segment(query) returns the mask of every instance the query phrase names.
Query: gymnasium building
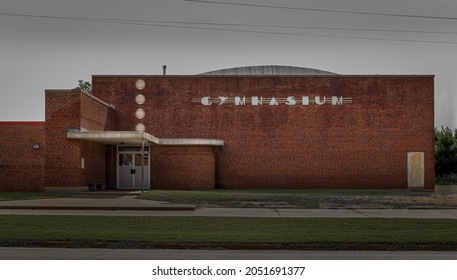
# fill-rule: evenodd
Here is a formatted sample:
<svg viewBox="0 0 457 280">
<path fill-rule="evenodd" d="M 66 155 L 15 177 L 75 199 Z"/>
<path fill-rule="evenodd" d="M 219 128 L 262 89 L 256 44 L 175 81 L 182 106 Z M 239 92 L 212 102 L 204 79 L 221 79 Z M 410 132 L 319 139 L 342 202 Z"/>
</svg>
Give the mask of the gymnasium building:
<svg viewBox="0 0 457 280">
<path fill-rule="evenodd" d="M 55 191 L 161 189 L 278 188 L 283 189 L 306 188 L 377 188 L 400 189 L 434 189 L 434 75 L 342 75 L 313 69 L 281 66 L 254 66 L 220 70 L 196 75 L 183 76 L 163 75 L 158 76 L 138 75 L 96 75 L 92 77 L 92 93 L 85 92 L 80 89 L 45 89 L 45 122 L 0 122 L 0 191 Z"/>
</svg>

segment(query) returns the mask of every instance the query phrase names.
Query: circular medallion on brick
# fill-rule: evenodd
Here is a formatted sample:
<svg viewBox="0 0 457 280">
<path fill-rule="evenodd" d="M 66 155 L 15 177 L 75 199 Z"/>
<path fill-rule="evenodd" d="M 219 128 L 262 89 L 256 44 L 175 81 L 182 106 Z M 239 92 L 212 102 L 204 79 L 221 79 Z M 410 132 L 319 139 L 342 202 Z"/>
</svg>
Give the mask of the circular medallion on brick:
<svg viewBox="0 0 457 280">
<path fill-rule="evenodd" d="M 145 96 L 141 94 L 140 94 L 136 96 L 135 99 L 136 103 L 140 105 L 144 104 L 145 102 Z"/>
<path fill-rule="evenodd" d="M 145 81 L 141 79 L 140 79 L 136 81 L 135 84 L 136 88 L 139 90 L 141 90 L 145 88 Z"/>
<path fill-rule="evenodd" d="M 143 132 L 145 131 L 145 127 L 144 124 L 140 123 L 138 123 L 135 128 L 135 130 L 139 132 Z"/>
<path fill-rule="evenodd" d="M 137 109 L 135 113 L 136 118 L 140 120 L 144 118 L 145 116 L 145 111 L 142 109 Z"/>
</svg>

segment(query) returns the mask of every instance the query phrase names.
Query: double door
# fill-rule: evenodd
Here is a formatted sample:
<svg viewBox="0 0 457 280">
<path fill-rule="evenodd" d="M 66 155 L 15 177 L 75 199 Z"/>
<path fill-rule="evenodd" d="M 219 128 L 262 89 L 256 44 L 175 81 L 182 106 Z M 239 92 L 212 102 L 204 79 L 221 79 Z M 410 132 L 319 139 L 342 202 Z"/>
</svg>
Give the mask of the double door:
<svg viewBox="0 0 457 280">
<path fill-rule="evenodd" d="M 118 189 L 149 189 L 150 183 L 149 164 L 149 151 L 118 151 Z"/>
</svg>

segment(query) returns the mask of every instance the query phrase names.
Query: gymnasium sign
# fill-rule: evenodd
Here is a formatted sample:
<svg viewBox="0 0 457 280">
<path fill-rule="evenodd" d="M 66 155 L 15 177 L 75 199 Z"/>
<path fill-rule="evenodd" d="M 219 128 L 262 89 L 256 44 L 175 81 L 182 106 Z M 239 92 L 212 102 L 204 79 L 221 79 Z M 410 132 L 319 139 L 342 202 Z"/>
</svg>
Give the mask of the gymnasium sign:
<svg viewBox="0 0 457 280">
<path fill-rule="evenodd" d="M 352 103 L 352 97 L 334 96 L 300 96 L 302 97 L 289 96 L 284 98 L 274 97 L 263 97 L 259 96 L 245 97 L 230 97 L 226 96 L 212 97 L 207 96 L 205 97 L 192 99 L 192 103 L 208 106 L 234 105 L 237 106 L 258 106 L 262 105 L 273 106 L 283 105 L 292 106 L 299 105 L 303 106 L 314 105 L 320 105 L 318 106 L 326 105 L 339 106 Z"/>
</svg>

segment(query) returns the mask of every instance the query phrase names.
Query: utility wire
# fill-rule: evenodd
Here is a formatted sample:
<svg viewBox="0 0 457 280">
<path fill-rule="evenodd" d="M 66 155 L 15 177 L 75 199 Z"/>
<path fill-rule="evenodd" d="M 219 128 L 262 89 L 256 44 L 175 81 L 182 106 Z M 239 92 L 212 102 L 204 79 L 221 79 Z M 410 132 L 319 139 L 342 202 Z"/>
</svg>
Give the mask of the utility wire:
<svg viewBox="0 0 457 280">
<path fill-rule="evenodd" d="M 153 26 L 186 29 L 208 30 L 223 31 L 227 31 L 247 33 L 267 34 L 280 35 L 286 35 L 305 36 L 310 37 L 333 38 L 356 39 L 368 40 L 385 41 L 409 42 L 413 42 L 441 44 L 452 44 L 457 45 L 457 42 L 447 41 L 416 40 L 410 39 L 400 39 L 378 38 L 373 37 L 351 36 L 333 35 L 311 34 L 304 33 L 284 32 L 264 31 L 260 31 L 240 29 L 219 28 L 213 27 L 203 27 L 183 26 L 175 25 L 157 24 L 139 23 L 127 22 L 123 22 L 126 24 Z M 109 21 L 103 21 L 106 22 L 111 22 Z"/>
<path fill-rule="evenodd" d="M 217 31 L 226 31 L 246 33 L 271 34 L 276 35 L 283 35 L 306 36 L 313 37 L 334 38 L 357 39 L 367 40 L 386 41 L 413 42 L 443 44 L 457 44 L 457 42 L 447 41 L 418 40 L 408 39 L 395 39 L 370 37 L 354 36 L 332 35 L 313 34 L 292 32 L 274 31 L 267 31 L 232 28 L 209 27 L 199 26 L 188 26 L 191 25 L 203 25 L 226 26 L 251 27 L 267 27 L 292 28 L 292 27 L 280 26 L 245 25 L 239 24 L 207 23 L 178 22 L 168 21 L 155 21 L 143 20 L 121 19 L 99 18 L 69 17 L 26 14 L 8 13 L 0 12 L 0 16 L 26 17 L 33 18 L 49 19 L 68 20 L 91 22 L 112 23 L 133 25 L 142 26 L 148 26 L 172 28 L 183 29 L 210 30 Z M 358 30 L 356 29 L 329 28 L 328 29 L 341 30 Z M 368 29 L 359 29 L 359 31 L 375 31 Z M 430 33 L 423 31 L 415 31 L 422 33 Z M 407 31 L 401 31 L 397 30 L 396 32 L 409 32 Z M 456 34 L 455 32 L 445 34 Z M 317 29 L 326 29 L 328 28 L 316 28 Z M 389 30 L 383 30 L 387 32 Z"/>
<path fill-rule="evenodd" d="M 297 26 L 285 25 L 272 25 L 250 24 L 228 23 L 200 22 L 178 21 L 164 21 L 150 20 L 128 19 L 102 18 L 93 18 L 71 17 L 53 16 L 12 13 L 4 13 L 0 12 L 0 16 L 25 17 L 35 18 L 52 19 L 74 20 L 79 21 L 89 21 L 100 22 L 117 23 L 134 24 L 145 23 L 168 24 L 202 25 L 213 26 L 228 26 L 243 27 L 266 28 L 291 29 L 323 30 L 355 31 L 379 32 L 400 33 L 438 34 L 456 35 L 457 31 L 435 31 L 413 30 L 383 29 L 356 28 L 334 27 Z"/>
<path fill-rule="evenodd" d="M 322 12 L 334 13 L 351 14 L 366 15 L 383 16 L 395 17 L 418 18 L 431 19 L 448 20 L 457 20 L 457 17 L 433 16 L 423 15 L 405 14 L 389 13 L 369 12 L 355 11 L 343 10 L 325 9 L 309 8 L 297 7 L 285 6 L 267 5 L 247 3 L 237 3 L 220 1 L 198 0 L 181 0 L 187 2 L 192 2 L 210 4 L 230 5 L 235 6 L 243 6 L 252 7 L 269 8 L 276 9 L 295 10 L 305 11 Z"/>
</svg>

